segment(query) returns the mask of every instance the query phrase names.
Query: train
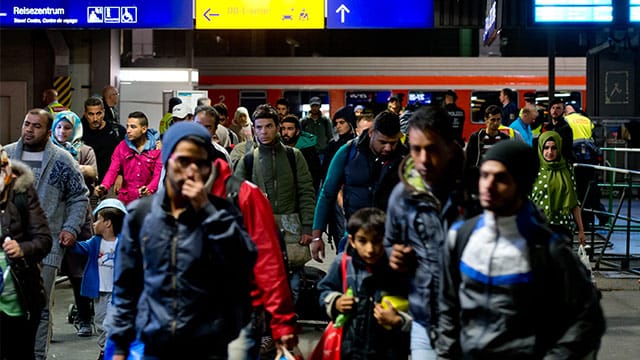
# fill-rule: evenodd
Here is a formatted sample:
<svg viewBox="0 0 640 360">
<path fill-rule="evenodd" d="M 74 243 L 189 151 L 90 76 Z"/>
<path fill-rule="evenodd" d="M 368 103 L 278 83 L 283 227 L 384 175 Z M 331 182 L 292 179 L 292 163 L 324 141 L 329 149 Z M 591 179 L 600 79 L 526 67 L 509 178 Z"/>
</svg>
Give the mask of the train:
<svg viewBox="0 0 640 360">
<path fill-rule="evenodd" d="M 250 112 L 261 103 L 275 103 L 278 98 L 285 97 L 290 101 L 291 112 L 303 117 L 309 109 L 308 104 L 310 97 L 317 96 L 323 100 L 322 110 L 330 116 L 339 108 L 346 105 L 363 105 L 366 109 L 375 113 L 384 109 L 390 96 L 395 95 L 403 99 L 403 107 L 414 103 L 425 104 L 437 104 L 443 101 L 445 93 L 449 90 L 455 91 L 458 97 L 457 105 L 465 111 L 465 121 L 463 137 L 468 138 L 470 134 L 484 126 L 483 113 L 485 107 L 491 104 L 499 104 L 498 95 L 501 88 L 509 88 L 515 91 L 519 108 L 524 104 L 525 94 L 534 93 L 537 105 L 544 109 L 548 103 L 549 73 L 549 58 L 543 57 L 362 57 L 249 57 L 241 58 L 227 57 L 197 58 L 194 65 L 199 71 L 198 90 L 206 90 L 213 102 L 224 102 L 232 112 L 239 106 L 247 107 Z M 586 59 L 577 57 L 559 57 L 554 59 L 555 63 L 554 83 L 555 95 L 584 109 L 586 100 Z"/>
</svg>

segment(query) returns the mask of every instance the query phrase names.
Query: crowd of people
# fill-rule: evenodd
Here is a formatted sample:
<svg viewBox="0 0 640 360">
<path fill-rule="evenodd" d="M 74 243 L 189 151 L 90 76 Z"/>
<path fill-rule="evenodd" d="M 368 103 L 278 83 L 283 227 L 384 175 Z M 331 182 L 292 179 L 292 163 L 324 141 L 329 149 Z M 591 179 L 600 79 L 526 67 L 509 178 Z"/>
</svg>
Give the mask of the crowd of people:
<svg viewBox="0 0 640 360">
<path fill-rule="evenodd" d="M 114 360 L 124 360 L 133 344 L 143 344 L 144 359 L 182 359 L 186 350 L 193 359 L 255 359 L 273 357 L 275 349 L 295 349 L 300 328 L 297 323 L 305 265 L 312 259 L 323 263 L 330 243 L 338 255 L 319 284 L 315 306 L 343 327 L 340 351 L 344 359 L 490 359 L 595 358 L 605 326 L 598 293 L 573 249 L 574 233 L 579 244 L 585 243 L 579 183 L 570 164 L 583 160 L 577 152 L 590 142 L 593 125 L 585 115 L 571 116 L 561 101 L 550 101 L 548 124 L 535 127 L 538 111 L 531 103 L 518 110 L 511 89 L 501 91 L 501 103 L 485 107 L 485 127 L 463 140 L 464 111 L 455 105 L 458 96 L 449 90 L 442 105 L 403 107 L 401 96 L 390 96 L 387 109 L 375 115 L 360 106 L 342 106 L 329 117 L 322 113 L 320 97 L 309 98 L 310 113 L 301 119 L 292 113 L 287 99 L 258 106 L 251 115 L 245 106 L 232 109 L 203 97 L 194 108 L 173 97 L 157 131 L 151 128 L 147 115 L 137 110 L 120 119 L 117 88 L 107 85 L 102 95 L 86 99 L 82 118 L 59 103 L 54 89 L 43 92 L 43 107 L 27 111 L 18 141 L 0 147 L 0 238 L 4 239 L 0 256 L 3 278 L 0 305 L 0 359 L 46 359 L 52 333 L 51 312 L 59 271 L 68 276 L 74 288 L 74 322 L 78 336 L 98 335 L 97 359 L 109 348 Z"/>
</svg>

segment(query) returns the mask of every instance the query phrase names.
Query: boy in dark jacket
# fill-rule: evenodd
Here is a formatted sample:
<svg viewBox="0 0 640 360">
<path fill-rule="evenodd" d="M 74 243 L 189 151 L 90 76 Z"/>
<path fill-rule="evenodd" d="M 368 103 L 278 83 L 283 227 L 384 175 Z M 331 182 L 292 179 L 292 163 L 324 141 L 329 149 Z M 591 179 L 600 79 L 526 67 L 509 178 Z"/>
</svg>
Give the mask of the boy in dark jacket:
<svg viewBox="0 0 640 360">
<path fill-rule="evenodd" d="M 321 292 L 320 299 L 321 306 L 325 306 L 327 313 L 335 322 L 339 316 L 345 317 L 341 350 L 342 359 L 407 359 L 409 352 L 409 330 L 411 326 L 411 319 L 408 314 L 395 307 L 391 302 L 389 296 L 398 299 L 406 299 L 408 286 L 406 279 L 391 270 L 383 244 L 385 217 L 384 211 L 376 208 L 363 208 L 353 214 L 347 226 L 349 246 L 347 250 L 346 277 L 341 270 L 342 253 L 338 255 L 325 277 L 318 285 Z M 346 278 L 346 287 L 342 282 Z M 347 294 L 342 293 L 347 288 Z"/>
</svg>

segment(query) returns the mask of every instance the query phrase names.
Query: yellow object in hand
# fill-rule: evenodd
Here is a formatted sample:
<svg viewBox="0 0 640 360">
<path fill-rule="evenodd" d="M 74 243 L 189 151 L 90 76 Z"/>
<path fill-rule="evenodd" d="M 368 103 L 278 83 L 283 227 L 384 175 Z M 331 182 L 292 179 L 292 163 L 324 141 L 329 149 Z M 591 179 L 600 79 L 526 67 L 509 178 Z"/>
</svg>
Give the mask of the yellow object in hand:
<svg viewBox="0 0 640 360">
<path fill-rule="evenodd" d="M 407 312 L 409 309 L 409 303 L 408 299 L 403 297 L 397 296 L 391 296 L 387 295 L 382 297 L 381 302 L 383 309 L 387 309 L 388 305 L 387 306 L 387 302 L 388 300 L 397 311 Z"/>
</svg>

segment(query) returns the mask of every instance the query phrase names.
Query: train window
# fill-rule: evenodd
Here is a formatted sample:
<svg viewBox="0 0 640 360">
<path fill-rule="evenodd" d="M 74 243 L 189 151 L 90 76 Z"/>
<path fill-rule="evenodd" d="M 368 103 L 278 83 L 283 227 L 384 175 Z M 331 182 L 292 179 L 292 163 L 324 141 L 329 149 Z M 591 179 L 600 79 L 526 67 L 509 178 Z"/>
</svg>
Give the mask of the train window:
<svg viewBox="0 0 640 360">
<path fill-rule="evenodd" d="M 444 104 L 444 100 L 446 91 L 416 91 L 410 90 L 408 93 L 408 100 L 407 105 L 440 105 Z"/>
<path fill-rule="evenodd" d="M 252 114 L 259 105 L 267 103 L 267 95 L 266 91 L 240 91 L 240 96 L 239 103 L 248 110 L 249 114 Z M 231 113 L 230 116 L 234 116 Z"/>
<path fill-rule="evenodd" d="M 354 107 L 358 105 L 361 105 L 365 107 L 365 112 L 370 112 L 376 114 L 387 109 L 387 104 L 388 100 L 391 95 L 391 91 L 387 90 L 380 90 L 376 91 L 346 91 L 346 105 Z"/>
<path fill-rule="evenodd" d="M 307 115 L 310 110 L 309 102 L 312 97 L 318 97 L 322 100 L 321 111 L 325 116 L 330 117 L 329 93 L 326 91 L 316 91 L 291 90 L 283 92 L 283 97 L 289 101 L 289 105 L 290 113 L 296 115 L 301 119 L 307 116 Z"/>
<path fill-rule="evenodd" d="M 561 99 L 565 104 L 570 103 L 579 108 L 583 108 L 582 107 L 581 91 L 555 91 L 555 98 Z M 536 106 L 543 108 L 547 111 L 549 103 L 548 91 L 537 91 L 535 94 L 535 102 Z"/>
<path fill-rule="evenodd" d="M 480 124 L 484 123 L 484 113 L 486 108 L 491 105 L 496 105 L 502 108 L 502 104 L 500 100 L 500 90 L 495 91 L 473 91 L 471 95 L 471 119 L 472 123 Z M 511 101 L 518 105 L 518 93 L 514 90 L 514 99 L 511 99 Z"/>
</svg>

